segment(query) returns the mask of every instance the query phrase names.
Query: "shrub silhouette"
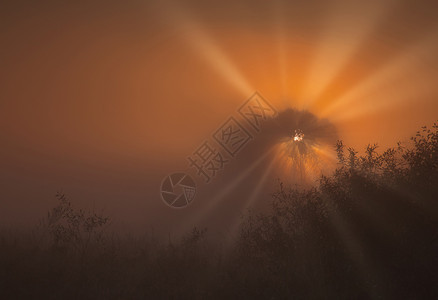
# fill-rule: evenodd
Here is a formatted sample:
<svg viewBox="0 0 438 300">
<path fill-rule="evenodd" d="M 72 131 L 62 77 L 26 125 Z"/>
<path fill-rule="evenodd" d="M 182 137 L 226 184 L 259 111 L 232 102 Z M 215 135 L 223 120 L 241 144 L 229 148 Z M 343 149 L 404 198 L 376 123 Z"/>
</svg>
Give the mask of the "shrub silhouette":
<svg viewBox="0 0 438 300">
<path fill-rule="evenodd" d="M 423 127 L 408 146 L 400 144 L 379 153 L 377 145 L 367 145 L 363 155 L 339 141 L 335 144 L 339 165 L 332 175 L 321 177 L 318 184 L 309 189 L 300 189 L 279 181 L 278 188 L 272 195 L 271 210 L 265 213 L 249 213 L 242 222 L 236 244 L 227 252 L 223 252 L 217 242 L 209 240 L 207 230 L 195 228 L 180 240 L 160 243 L 152 237 L 137 238 L 108 235 L 104 230 L 110 219 L 100 214 L 74 209 L 65 194 L 57 193 L 58 205 L 50 211 L 43 224 L 53 246 L 48 248 L 40 247 L 39 241 L 25 236 L 2 236 L 0 240 L 0 291 L 2 298 L 92 299 L 247 299 L 309 299 L 370 299 L 433 299 L 437 297 L 438 267 L 438 128 L 435 123 L 431 129 Z"/>
<path fill-rule="evenodd" d="M 332 295 L 358 298 L 383 296 L 390 297 L 430 297 L 436 294 L 438 264 L 437 260 L 438 190 L 437 170 L 438 162 L 438 128 L 435 123 L 431 130 L 425 127 L 412 138 L 413 145 L 410 149 L 400 144 L 381 153 L 377 152 L 377 145 L 368 145 L 363 156 L 354 149 L 345 147 L 341 140 L 337 142 L 336 147 L 339 166 L 332 176 L 322 176 L 318 187 L 303 191 L 298 189 L 286 188 L 281 182 L 277 192 L 273 194 L 272 212 L 264 215 L 249 216 L 243 225 L 238 246 L 238 254 L 242 272 L 251 276 L 251 287 L 245 292 L 260 294 L 268 298 L 273 295 L 280 298 L 285 295 L 322 298 Z M 263 278 L 263 288 L 258 289 L 257 280 Z M 243 273 L 239 278 L 245 278 Z"/>
<path fill-rule="evenodd" d="M 86 251 L 90 243 L 102 241 L 102 239 L 105 227 L 110 221 L 109 217 L 98 214 L 95 212 L 86 212 L 82 209 L 76 210 L 73 208 L 71 202 L 64 193 L 58 193 L 55 196 L 58 201 L 58 204 L 48 212 L 47 217 L 40 223 L 48 232 L 50 236 L 50 241 L 54 248 L 75 251 Z"/>
</svg>

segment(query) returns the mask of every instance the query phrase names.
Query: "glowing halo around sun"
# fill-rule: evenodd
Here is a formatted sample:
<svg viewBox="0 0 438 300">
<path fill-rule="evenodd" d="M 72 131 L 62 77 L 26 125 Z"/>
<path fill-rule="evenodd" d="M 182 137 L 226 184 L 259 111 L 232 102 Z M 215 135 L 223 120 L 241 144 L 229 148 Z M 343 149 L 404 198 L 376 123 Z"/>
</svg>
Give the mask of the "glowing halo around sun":
<svg viewBox="0 0 438 300">
<path fill-rule="evenodd" d="M 320 160 L 316 152 L 312 149 L 317 148 L 308 141 L 304 140 L 304 134 L 298 133 L 291 138 L 283 138 L 277 146 L 277 151 L 276 155 L 279 157 L 280 163 L 279 174 L 281 178 L 300 184 L 304 184 L 316 178 L 320 173 Z"/>
<path fill-rule="evenodd" d="M 334 166 L 335 158 L 332 147 L 329 145 L 319 145 L 311 141 L 307 141 L 303 136 L 299 135 L 292 138 L 284 138 L 277 144 L 276 153 L 279 159 L 279 167 L 277 171 L 279 178 L 301 185 L 313 184 L 326 170 L 330 170 Z"/>
<path fill-rule="evenodd" d="M 289 108 L 279 112 L 277 116 L 266 123 L 262 131 L 256 140 L 254 148 L 266 149 L 270 147 L 274 147 L 274 153 L 272 154 L 276 159 L 275 165 L 272 169 L 273 177 L 289 183 L 302 185 L 313 184 L 321 175 L 333 167 L 335 161 L 334 146 L 338 138 L 336 127 L 326 119 L 322 119 L 308 111 Z"/>
</svg>

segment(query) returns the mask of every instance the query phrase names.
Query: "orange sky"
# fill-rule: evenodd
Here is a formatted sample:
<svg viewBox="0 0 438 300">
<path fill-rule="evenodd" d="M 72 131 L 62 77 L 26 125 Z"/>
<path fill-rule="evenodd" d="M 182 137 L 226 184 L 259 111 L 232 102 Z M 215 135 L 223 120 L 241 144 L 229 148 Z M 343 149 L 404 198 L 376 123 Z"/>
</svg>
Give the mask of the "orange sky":
<svg viewBox="0 0 438 300">
<path fill-rule="evenodd" d="M 62 189 L 80 206 L 102 208 L 126 224 L 147 227 L 166 219 L 172 225 L 184 219 L 186 212 L 175 212 L 162 204 L 157 191 L 162 178 L 170 172 L 188 167 L 185 158 L 253 93 L 256 89 L 280 111 L 288 108 L 307 109 L 319 117 L 327 118 L 335 125 L 346 144 L 360 148 L 373 141 L 387 147 L 407 138 L 423 125 L 430 125 L 438 117 L 437 55 L 438 46 L 437 7 L 431 2 L 386 0 L 382 1 L 295 1 L 234 1 L 228 4 L 203 1 L 91 1 L 87 4 L 25 1 L 1 4 L 0 93 L 0 200 L 0 225 L 23 224 L 41 217 L 54 202 L 53 194 Z"/>
</svg>

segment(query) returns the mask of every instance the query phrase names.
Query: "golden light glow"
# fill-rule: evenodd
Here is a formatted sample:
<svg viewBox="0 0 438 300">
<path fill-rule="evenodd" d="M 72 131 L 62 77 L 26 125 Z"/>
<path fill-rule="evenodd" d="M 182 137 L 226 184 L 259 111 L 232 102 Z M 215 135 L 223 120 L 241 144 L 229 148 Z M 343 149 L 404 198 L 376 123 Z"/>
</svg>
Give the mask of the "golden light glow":
<svg viewBox="0 0 438 300">
<path fill-rule="evenodd" d="M 83 6 L 78 0 L 68 6 L 56 5 L 49 9 L 22 9 L 20 5 L 5 6 L 2 30 L 2 78 L 0 82 L 0 133 L 3 155 L 9 159 L 2 166 L 5 181 L 1 196 L 6 202 L 0 211 L 0 222 L 15 222 L 18 217 L 27 223 L 34 209 L 42 213 L 49 187 L 64 187 L 85 201 L 97 199 L 97 207 L 108 204 L 125 222 L 151 223 L 162 224 L 170 222 L 169 231 L 177 229 L 183 232 L 215 215 L 225 216 L 233 211 L 268 201 L 277 177 L 286 183 L 313 186 L 321 174 L 330 174 L 337 165 L 332 139 L 322 139 L 312 131 L 313 122 L 304 126 L 299 117 L 290 127 L 267 140 L 273 151 L 265 153 L 269 146 L 260 147 L 257 155 L 226 157 L 229 162 L 210 185 L 200 188 L 196 203 L 182 214 L 167 211 L 158 198 L 158 187 L 163 177 L 171 171 L 188 169 L 186 158 L 230 116 L 239 117 L 238 109 L 255 91 L 259 91 L 280 113 L 290 108 L 311 113 L 319 120 L 327 119 L 336 129 L 336 136 L 360 152 L 367 143 L 378 143 L 382 150 L 415 135 L 415 129 L 436 121 L 438 107 L 438 19 L 432 6 L 396 0 L 362 1 L 198 1 L 164 0 L 159 1 L 135 1 L 126 6 L 120 1 L 108 1 L 102 6 Z M 248 148 L 261 141 L 250 126 L 252 138 Z M 341 229 L 346 225 L 334 215 L 334 220 Z M 17 199 L 29 199 L 28 206 Z M 131 199 L 128 206 L 119 199 Z M 349 239 L 348 232 L 339 233 Z"/>
<path fill-rule="evenodd" d="M 434 29 L 429 39 L 420 38 L 414 39 L 412 43 L 405 42 L 408 46 L 388 50 L 383 48 L 380 53 L 373 49 L 385 46 L 373 37 L 384 27 L 398 3 L 392 0 L 387 0 L 376 3 L 365 3 L 360 6 L 346 2 L 336 2 L 330 6 L 320 22 L 321 30 L 318 35 L 299 37 L 291 25 L 291 19 L 285 16 L 284 11 L 288 5 L 281 1 L 274 3 L 273 34 L 237 29 L 224 29 L 225 34 L 217 39 L 214 33 L 208 33 L 200 23 L 193 21 L 195 16 L 174 5 L 171 21 L 184 31 L 184 37 L 196 54 L 206 60 L 211 68 L 233 87 L 246 97 L 256 89 L 261 91 L 280 110 L 289 107 L 308 110 L 320 118 L 326 118 L 337 126 L 342 133 L 351 132 L 351 136 L 358 127 L 364 132 L 363 125 L 353 125 L 352 120 L 364 114 L 371 120 L 386 108 L 405 105 L 418 108 L 417 104 L 408 100 L 416 95 L 434 95 L 438 90 L 433 82 L 437 70 L 426 69 L 418 57 L 431 58 L 437 46 Z M 333 145 L 318 144 L 308 139 L 306 134 L 297 129 L 292 135 L 279 142 L 277 149 L 282 162 L 275 167 L 288 177 L 300 178 L 304 182 L 312 180 L 321 174 L 322 170 L 334 165 L 334 152 Z M 369 138 L 375 137 L 370 129 Z M 357 138 L 357 142 L 361 142 L 363 138 Z M 414 72 L 423 75 L 414 76 Z M 240 59 L 232 61 L 231 57 Z M 272 40 L 266 39 L 271 36 Z"/>
</svg>

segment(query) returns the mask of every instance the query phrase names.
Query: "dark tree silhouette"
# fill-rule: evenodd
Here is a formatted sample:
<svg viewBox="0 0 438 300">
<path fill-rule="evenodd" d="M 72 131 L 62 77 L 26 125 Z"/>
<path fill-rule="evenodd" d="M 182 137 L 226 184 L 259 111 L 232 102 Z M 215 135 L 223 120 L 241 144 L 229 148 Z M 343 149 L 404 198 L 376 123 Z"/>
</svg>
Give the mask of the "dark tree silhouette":
<svg viewBox="0 0 438 300">
<path fill-rule="evenodd" d="M 32 235 L 0 235 L 0 299 L 25 299 L 29 298 L 60 299 L 253 299 L 436 299 L 438 294 L 438 127 L 435 123 L 431 129 L 423 127 L 412 140 L 412 145 L 401 145 L 379 152 L 377 145 L 367 145 L 363 155 L 339 141 L 335 144 L 339 165 L 332 175 L 320 177 L 320 183 L 309 189 L 300 189 L 279 181 L 277 190 L 273 193 L 271 210 L 263 214 L 249 213 L 242 222 L 236 244 L 227 252 L 220 251 L 220 245 L 208 239 L 207 230 L 196 228 L 181 240 L 159 243 L 153 238 L 119 237 L 107 234 L 103 230 L 110 219 L 102 215 L 73 209 L 71 202 L 62 194 L 57 195 L 58 205 L 50 211 L 41 228 L 48 234 L 50 247 L 43 247 L 40 239 Z"/>
</svg>

